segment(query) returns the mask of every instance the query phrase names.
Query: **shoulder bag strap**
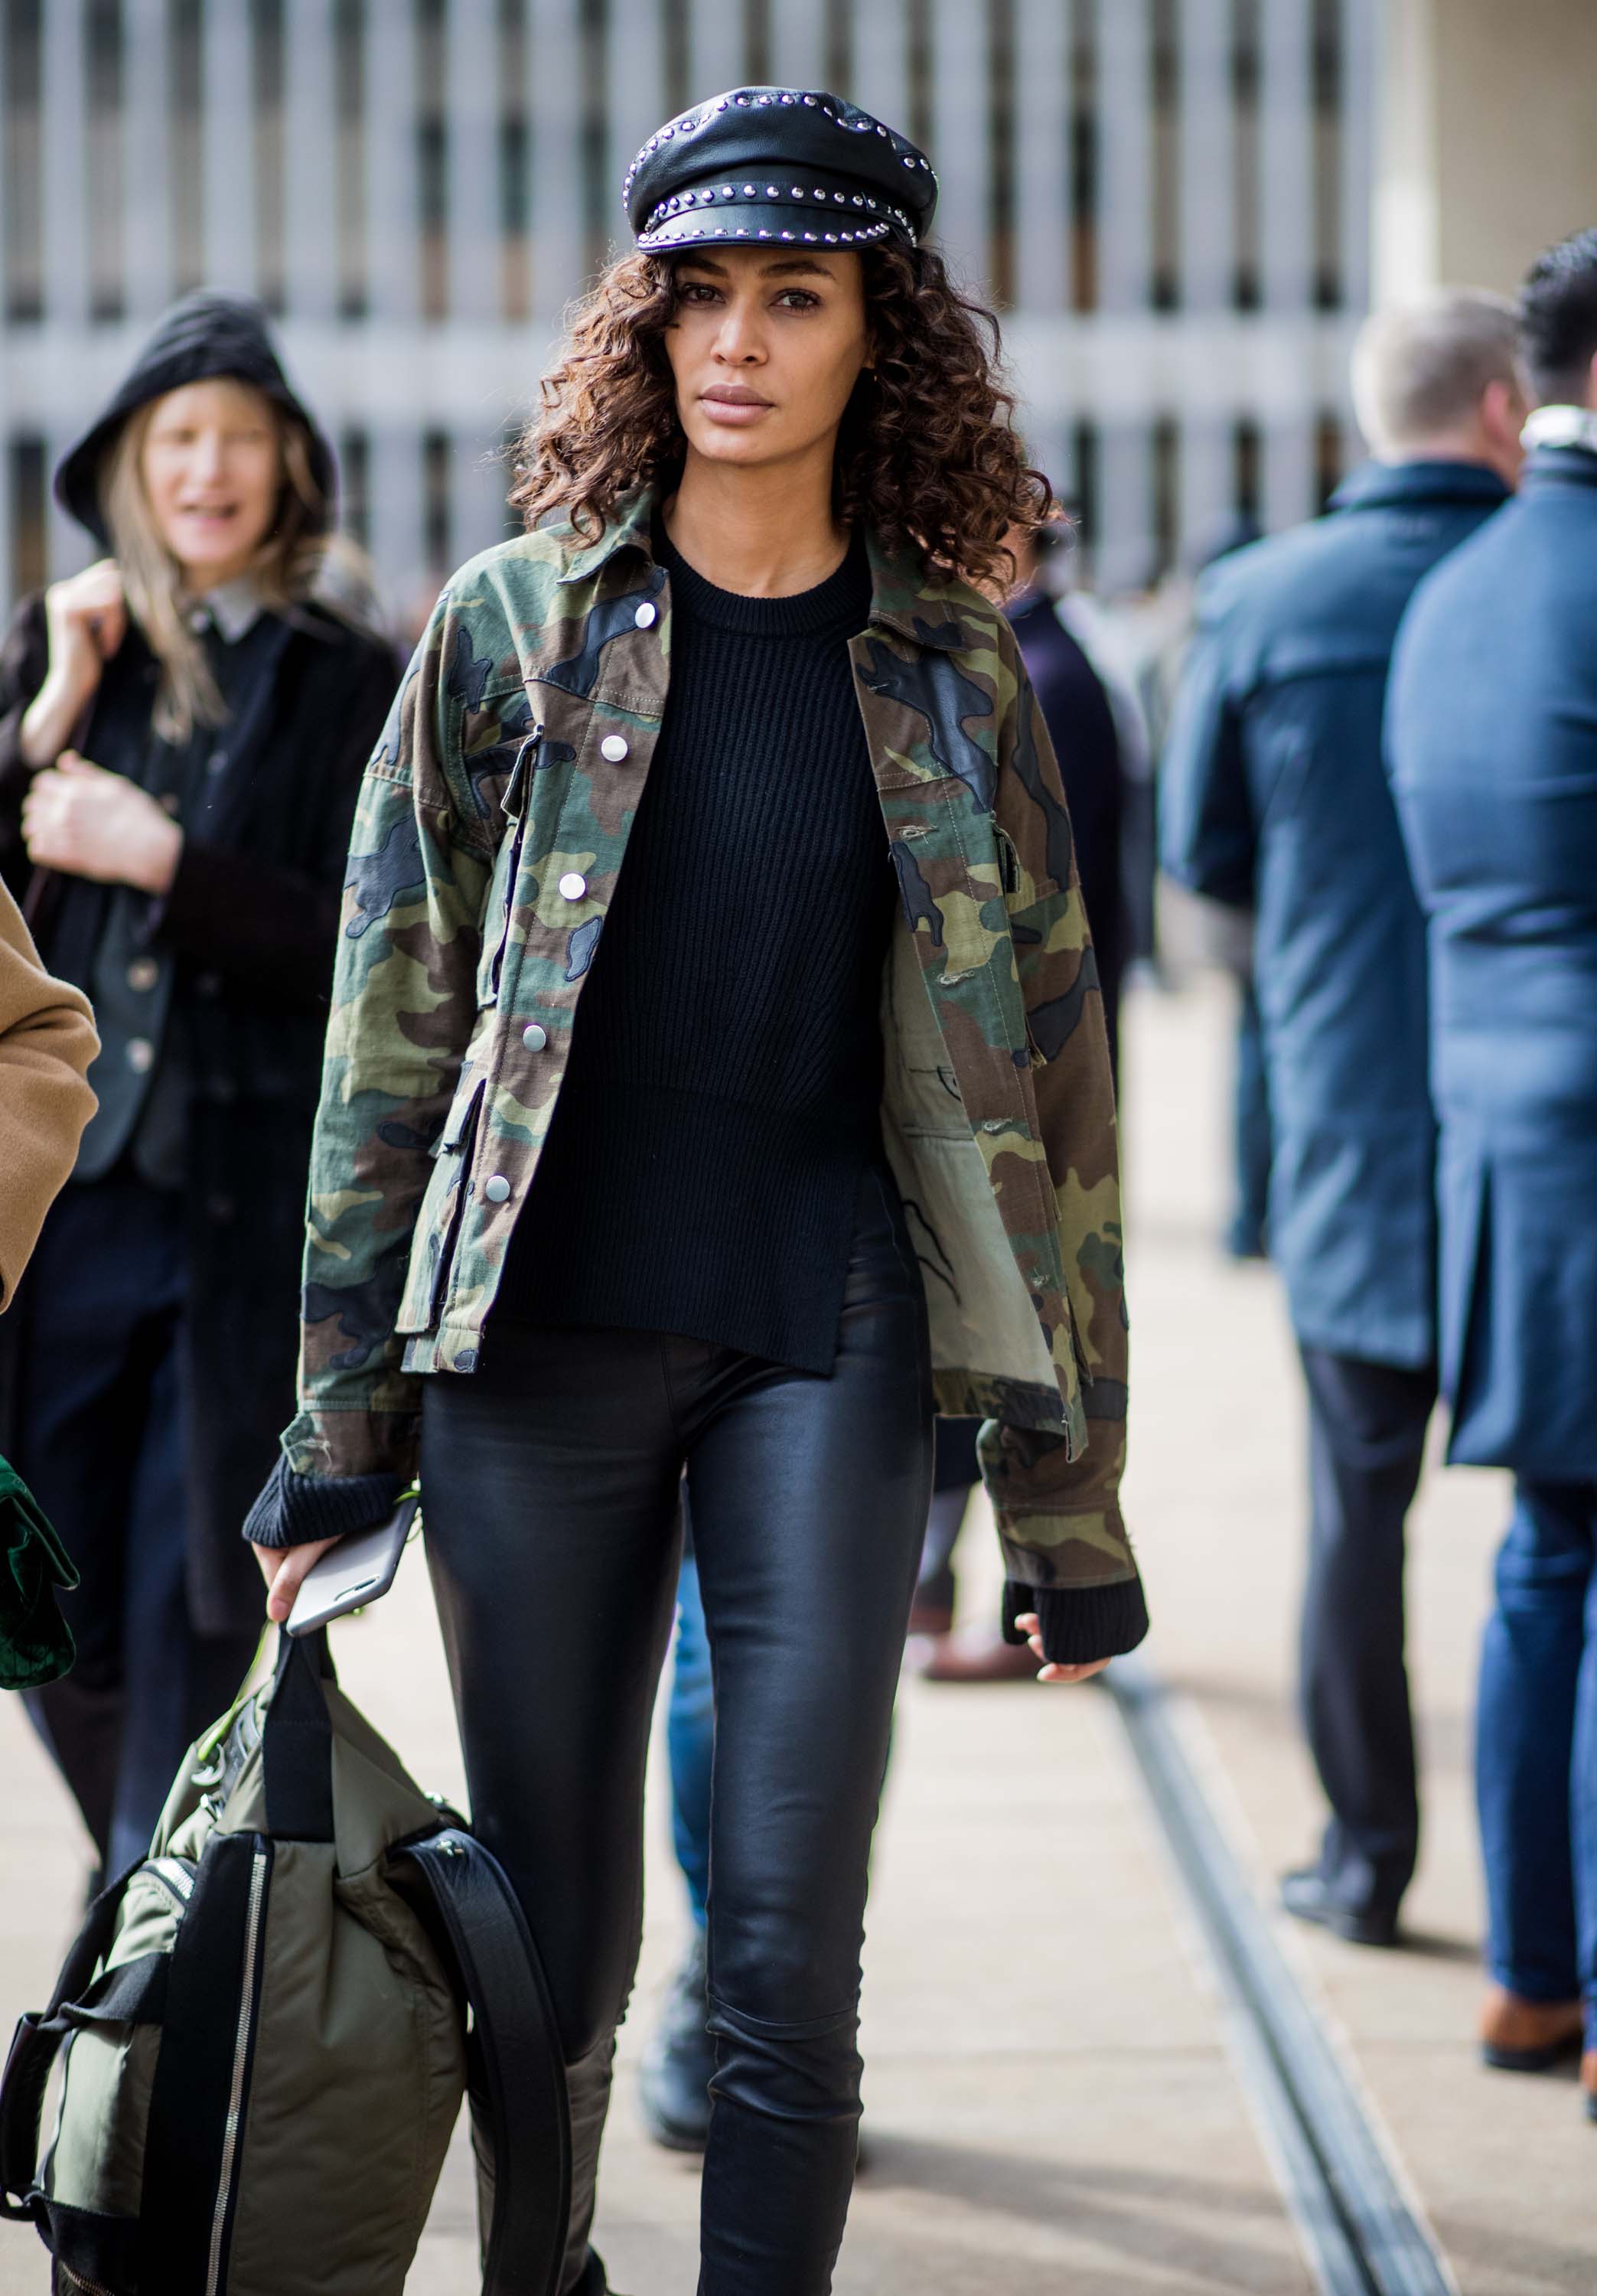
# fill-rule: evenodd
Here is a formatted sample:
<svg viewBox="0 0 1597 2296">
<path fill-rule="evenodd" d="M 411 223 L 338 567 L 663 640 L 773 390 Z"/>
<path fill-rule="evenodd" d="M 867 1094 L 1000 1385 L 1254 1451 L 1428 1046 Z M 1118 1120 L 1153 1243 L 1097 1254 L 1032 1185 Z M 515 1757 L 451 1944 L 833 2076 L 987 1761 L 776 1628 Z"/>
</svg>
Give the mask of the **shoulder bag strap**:
<svg viewBox="0 0 1597 2296">
<path fill-rule="evenodd" d="M 34 2218 L 41 2116 L 51 2069 L 71 2022 L 62 2013 L 90 1988 L 99 1963 L 110 1948 L 121 1900 L 142 1859 L 126 1870 L 94 1898 L 63 1964 L 50 2005 L 44 2013 L 25 2014 L 19 2021 L 0 2084 L 0 2219 L 26 2220 Z"/>
<path fill-rule="evenodd" d="M 524 1914 L 502 1866 L 471 1834 L 451 1827 L 394 1852 L 412 1863 L 426 1882 L 453 1948 L 472 2013 L 482 2076 L 483 2136 L 490 2143 L 495 2167 L 492 2220 L 487 2234 L 483 2274 L 483 2296 L 558 2296 L 570 2208 L 570 2133 L 563 2054 L 549 1988 Z"/>
</svg>

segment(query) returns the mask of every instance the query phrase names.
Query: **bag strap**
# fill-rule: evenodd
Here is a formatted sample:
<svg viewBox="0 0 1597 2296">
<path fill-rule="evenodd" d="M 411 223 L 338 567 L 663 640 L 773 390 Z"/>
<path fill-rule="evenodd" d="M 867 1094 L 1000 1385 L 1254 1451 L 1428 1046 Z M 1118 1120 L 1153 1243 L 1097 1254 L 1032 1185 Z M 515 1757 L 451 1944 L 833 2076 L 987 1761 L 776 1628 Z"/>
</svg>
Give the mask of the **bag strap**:
<svg viewBox="0 0 1597 2296">
<path fill-rule="evenodd" d="M 25 2014 L 19 2021 L 0 2082 L 0 2218 L 26 2221 L 35 2219 L 40 2128 L 45 2096 L 52 2068 L 74 2021 L 64 2013 L 92 1986 L 96 1967 L 111 1945 L 117 1915 L 128 1884 L 143 1862 L 141 1858 L 115 1879 L 93 1900 L 79 1932 L 67 1956 L 48 2007 L 43 2013 Z"/>
<path fill-rule="evenodd" d="M 334 1840 L 332 1780 L 332 1731 L 322 1683 L 335 1678 L 324 1629 L 297 1640 L 281 1629 L 273 1687 L 262 1726 L 262 1757 L 266 1830 L 275 1839 L 326 1842 Z"/>
<path fill-rule="evenodd" d="M 473 2014 L 475 2043 L 482 2070 L 482 2136 L 489 2144 L 495 2166 L 493 2206 L 483 2264 L 483 2296 L 557 2296 L 569 2219 L 571 2169 L 569 2118 L 563 2054 L 552 1997 L 522 1908 L 503 1868 L 484 1846 L 463 1829 L 448 1827 L 394 1851 L 412 1863 L 427 1884 L 449 1939 Z"/>
</svg>

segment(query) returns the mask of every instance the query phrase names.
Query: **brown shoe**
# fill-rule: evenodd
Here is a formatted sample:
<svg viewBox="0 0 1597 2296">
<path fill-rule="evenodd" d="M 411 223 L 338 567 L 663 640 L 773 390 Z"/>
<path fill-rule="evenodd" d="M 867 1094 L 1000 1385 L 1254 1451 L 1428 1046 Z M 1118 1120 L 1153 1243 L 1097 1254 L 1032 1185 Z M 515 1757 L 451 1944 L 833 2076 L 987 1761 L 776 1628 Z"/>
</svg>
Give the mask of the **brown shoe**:
<svg viewBox="0 0 1597 2296">
<path fill-rule="evenodd" d="M 1503 1988 L 1493 1988 L 1483 2005 L 1478 2026 L 1483 2061 L 1493 2069 L 1522 2073 L 1543 2072 L 1580 2049 L 1584 2037 L 1584 2008 L 1580 1999 L 1554 2003 L 1537 2002 L 1516 1995 Z M 1597 2064 L 1597 2051 L 1590 2054 Z"/>
<path fill-rule="evenodd" d="M 998 1635 L 985 1631 L 953 1633 L 937 1643 L 921 1670 L 922 1679 L 944 1683 L 990 1684 L 1035 1680 L 1042 1664 L 1027 1644 L 1010 1645 Z"/>
</svg>

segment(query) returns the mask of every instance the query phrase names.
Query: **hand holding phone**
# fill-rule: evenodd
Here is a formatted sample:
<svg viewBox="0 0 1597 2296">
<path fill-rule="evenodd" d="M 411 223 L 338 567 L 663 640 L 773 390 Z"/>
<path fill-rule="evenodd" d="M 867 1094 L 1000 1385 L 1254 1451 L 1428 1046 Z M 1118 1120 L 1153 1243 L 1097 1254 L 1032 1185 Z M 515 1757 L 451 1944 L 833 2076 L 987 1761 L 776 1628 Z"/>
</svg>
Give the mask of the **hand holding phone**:
<svg viewBox="0 0 1597 2296">
<path fill-rule="evenodd" d="M 381 1598 L 391 1586 L 419 1507 L 419 1496 L 414 1492 L 400 1499 L 393 1513 L 382 1523 L 340 1539 L 306 1574 L 285 1624 L 286 1632 L 294 1638 L 317 1630 L 330 1622 Z"/>
</svg>

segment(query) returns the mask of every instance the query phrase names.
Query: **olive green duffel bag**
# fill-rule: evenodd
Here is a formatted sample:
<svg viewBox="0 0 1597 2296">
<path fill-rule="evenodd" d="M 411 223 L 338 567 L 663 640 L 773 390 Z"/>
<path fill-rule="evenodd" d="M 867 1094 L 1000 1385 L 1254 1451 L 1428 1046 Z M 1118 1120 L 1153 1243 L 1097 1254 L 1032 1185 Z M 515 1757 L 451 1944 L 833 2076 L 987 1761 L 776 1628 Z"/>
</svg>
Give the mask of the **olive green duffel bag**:
<svg viewBox="0 0 1597 2296">
<path fill-rule="evenodd" d="M 461 1822 L 422 1794 L 386 1743 L 336 1688 L 323 1636 L 282 1644 L 275 1677 L 192 1751 L 168 1802 L 150 1857 L 95 1899 L 45 2012 L 21 2019 L 0 2087 L 0 2213 L 35 2224 L 54 2259 L 54 2288 L 96 2296 L 399 2296 L 419 2241 L 469 2076 L 478 2153 L 494 2202 L 483 2253 L 487 2296 L 555 2296 L 568 2226 L 570 2144 L 561 2051 L 537 1956 L 506 1876 Z M 59 2059 L 55 2136 L 39 2162 L 40 2120 Z"/>
</svg>

